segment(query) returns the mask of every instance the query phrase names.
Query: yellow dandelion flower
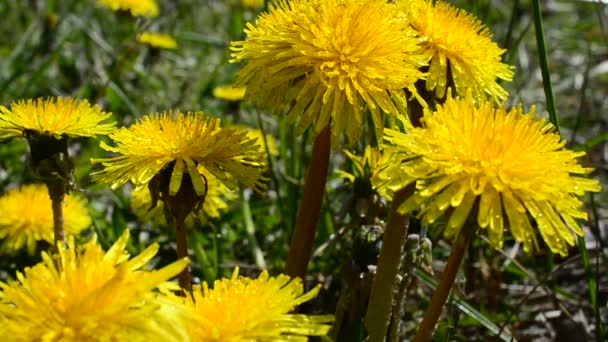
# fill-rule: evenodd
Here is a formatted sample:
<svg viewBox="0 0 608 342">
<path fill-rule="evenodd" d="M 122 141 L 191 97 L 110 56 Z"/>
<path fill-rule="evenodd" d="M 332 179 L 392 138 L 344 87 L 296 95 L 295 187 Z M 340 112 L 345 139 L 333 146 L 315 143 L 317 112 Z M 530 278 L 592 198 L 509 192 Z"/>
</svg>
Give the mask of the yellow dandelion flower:
<svg viewBox="0 0 608 342">
<path fill-rule="evenodd" d="M 248 138 L 252 139 L 256 139 L 257 143 L 262 145 L 262 149 L 265 154 L 267 149 L 271 156 L 278 156 L 279 152 L 277 144 L 275 138 L 270 134 L 266 134 L 264 137 L 262 130 L 250 127 L 243 125 L 231 125 L 230 128 L 243 129 L 247 131 Z"/>
<path fill-rule="evenodd" d="M 296 0 L 292 1 L 279 1 L 271 6 L 271 12 L 260 15 L 254 24 L 248 23 L 245 30 L 246 40 L 231 43 L 233 62 L 247 62 L 237 76 L 236 86 L 247 86 L 246 96 L 261 104 L 278 112 L 289 105 L 288 121 L 297 121 L 298 134 L 313 125 L 315 135 L 321 132 L 331 121 L 333 146 L 338 147 L 340 135 L 344 132 L 348 143 L 354 143 L 360 135 L 365 121 L 365 107 L 369 108 L 378 136 L 384 127 L 384 112 L 394 116 L 404 116 L 407 99 L 405 88 L 415 94 L 414 82 L 424 76 L 418 69 L 425 64 L 427 59 L 422 53 L 412 30 L 405 21 L 396 19 L 397 7 L 382 0 Z"/>
<path fill-rule="evenodd" d="M 502 245 L 503 230 L 506 220 L 515 240 L 523 243 L 525 251 L 530 252 L 537 243 L 528 214 L 535 220 L 541 235 L 552 252 L 566 255 L 568 246 L 575 242 L 572 232 L 582 236 L 583 231 L 575 219 L 587 219 L 587 215 L 582 209 L 582 202 L 579 198 L 586 191 L 600 191 L 598 181 L 574 175 L 590 173 L 591 169 L 581 167 L 575 159 L 585 152 L 574 152 L 564 148 L 565 142 L 554 132 L 552 124 L 534 118 L 534 107 L 526 114 L 520 106 L 507 111 L 504 106 L 497 109 L 489 102 L 484 101 L 475 106 L 470 91 L 464 100 L 449 100 L 434 113 L 425 111 L 422 128 L 415 128 L 409 135 L 387 129 L 387 139 L 395 146 L 385 146 L 398 154 L 401 162 L 388 164 L 374 181 L 377 187 L 389 186 L 400 188 L 417 181 L 417 191 L 399 208 L 404 213 L 423 207 L 420 213 L 424 224 L 430 224 L 448 211 L 449 217 L 444 234 L 448 239 L 457 235 L 474 207 L 479 227 L 488 229 L 489 242 L 499 249 Z"/>
<path fill-rule="evenodd" d="M 243 7 L 257 9 L 255 8 L 260 8 L 264 6 L 264 0 L 241 0 L 241 3 Z"/>
<path fill-rule="evenodd" d="M 152 18 L 157 16 L 159 13 L 159 8 L 155 0 L 97 0 L 98 5 L 108 8 L 114 11 L 129 11 L 132 16 L 140 16 Z"/>
<path fill-rule="evenodd" d="M 118 146 L 112 147 L 102 142 L 101 146 L 108 151 L 121 154 L 119 156 L 95 160 L 102 163 L 105 168 L 94 174 L 98 181 L 110 184 L 113 190 L 130 180 L 137 187 L 147 186 L 155 177 L 160 183 L 151 185 L 162 187 L 161 192 L 169 196 L 175 196 L 180 189 L 183 179 L 188 178 L 197 196 L 203 199 L 208 189 L 208 180 L 204 180 L 204 174 L 198 171 L 202 168 L 216 177 L 230 189 L 234 189 L 238 182 L 255 189 L 264 189 L 262 174 L 266 164 L 259 143 L 248 137 L 247 130 L 221 128 L 219 119 L 208 117 L 201 112 L 184 114 L 171 112 L 153 114 L 145 117 L 128 128 L 120 128 L 109 135 Z"/>
<path fill-rule="evenodd" d="M 113 128 L 116 123 L 100 123 L 110 117 L 112 113 L 105 113 L 97 106 L 92 106 L 85 100 L 77 100 L 66 97 L 42 99 L 12 102 L 10 110 L 0 105 L 0 139 L 22 136 L 32 134 L 51 136 L 57 139 L 65 137 L 90 137 L 99 134 L 108 134 Z"/>
<path fill-rule="evenodd" d="M 192 295 L 184 299 L 188 311 L 186 325 L 192 340 L 204 342 L 257 341 L 308 341 L 307 336 L 323 336 L 328 333 L 333 316 L 314 316 L 288 313 L 297 306 L 315 297 L 319 291 L 318 287 L 304 294 L 301 281 L 284 275 L 271 278 L 265 270 L 256 280 L 240 276 L 236 268 L 231 279 L 215 280 L 213 289 L 209 289 L 206 283 L 201 286 L 194 286 Z"/>
<path fill-rule="evenodd" d="M 17 274 L 18 281 L 8 284 L 0 283 L 0 317 L 4 317 L 4 333 L 15 341 L 66 341 L 187 341 L 188 337 L 175 320 L 162 306 L 167 304 L 158 300 L 153 290 L 159 286 L 172 287 L 166 280 L 176 275 L 187 265 L 188 261 L 183 259 L 156 271 L 147 271 L 141 268 L 157 253 L 158 245 L 153 244 L 131 260 L 125 250 L 129 235 L 127 230 L 106 254 L 94 239 L 78 250 L 72 241 L 53 258 L 44 252 L 42 262 Z"/>
<path fill-rule="evenodd" d="M 245 95 L 246 89 L 245 87 L 235 87 L 228 85 L 218 86 L 213 89 L 213 96 L 221 100 L 230 101 L 234 102 L 243 100 Z"/>
<path fill-rule="evenodd" d="M 33 255 L 36 248 L 36 242 L 43 240 L 53 244 L 53 216 L 50 198 L 46 186 L 39 184 L 32 184 L 10 191 L 0 198 L 0 220 L 0 239 L 4 240 L 0 249 L 7 251 L 15 252 L 26 246 L 29 253 Z M 67 195 L 63 201 L 64 223 L 64 228 L 67 235 L 77 235 L 83 230 L 89 227 L 92 222 L 84 201 L 78 197 Z"/>
<path fill-rule="evenodd" d="M 136 37 L 138 42 L 149 46 L 153 48 L 162 49 L 177 49 L 178 47 L 177 41 L 170 35 L 166 34 L 162 34 L 151 32 L 144 32 Z"/>
<path fill-rule="evenodd" d="M 206 171 L 201 167 L 199 167 L 199 172 L 204 175 L 207 180 L 208 188 L 201 211 L 191 213 L 186 219 L 186 227 L 192 228 L 196 227 L 199 223 L 206 223 L 208 218 L 217 218 L 230 207 L 227 202 L 237 199 L 237 193 L 229 189 L 213 175 Z M 152 209 L 152 200 L 149 190 L 143 187 L 135 190 L 131 194 L 131 206 L 134 212 L 139 219 L 144 222 L 152 222 L 163 225 L 167 224 L 163 206 L 162 202 Z"/>
<path fill-rule="evenodd" d="M 435 90 L 436 98 L 443 98 L 449 85 L 448 78 L 450 74 L 457 94 L 464 95 L 470 89 L 476 97 L 489 96 L 498 101 L 504 101 L 509 94 L 495 81 L 499 79 L 510 81 L 513 77 L 513 68 L 501 62 L 501 57 L 506 50 L 500 49 L 497 44 L 493 42 L 491 34 L 487 27 L 473 16 L 463 10 L 457 9 L 442 1 L 430 1 L 425 0 L 416 2 L 406 1 L 402 2 L 409 14 L 407 19 L 420 36 L 422 48 L 430 58 L 430 64 L 426 81 L 426 88 L 430 91 Z"/>
<path fill-rule="evenodd" d="M 390 151 L 381 151 L 377 148 L 369 146 L 366 146 L 363 154 L 359 156 L 344 149 L 344 153 L 349 160 L 353 163 L 354 169 L 352 173 L 342 170 L 337 170 L 338 177 L 342 178 L 352 184 L 356 179 L 360 178 L 369 180 L 370 179 L 377 175 L 383 165 L 389 161 L 391 157 Z"/>
</svg>

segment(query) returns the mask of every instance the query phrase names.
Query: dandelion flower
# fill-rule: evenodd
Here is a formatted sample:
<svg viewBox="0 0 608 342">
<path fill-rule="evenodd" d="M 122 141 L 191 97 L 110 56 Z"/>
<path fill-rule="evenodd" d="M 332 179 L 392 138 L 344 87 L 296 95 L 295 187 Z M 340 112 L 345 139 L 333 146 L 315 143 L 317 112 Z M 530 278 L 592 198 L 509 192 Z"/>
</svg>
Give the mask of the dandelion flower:
<svg viewBox="0 0 608 342">
<path fill-rule="evenodd" d="M 408 19 L 411 25 L 420 35 L 422 48 L 430 58 L 430 64 L 426 81 L 426 89 L 430 91 L 435 90 L 436 98 L 443 98 L 449 83 L 453 81 L 456 93 L 464 96 L 469 88 L 475 97 L 489 96 L 498 101 L 504 101 L 509 94 L 495 81 L 499 79 L 510 81 L 513 77 L 512 67 L 501 62 L 501 57 L 505 50 L 499 48 L 496 43 L 492 41 L 491 33 L 486 26 L 473 16 L 440 0 L 433 2 L 425 0 L 414 2 L 402 2 L 409 12 Z M 447 80 L 450 74 L 452 80 Z"/>
<path fill-rule="evenodd" d="M 129 11 L 132 16 L 140 16 L 152 18 L 157 16 L 159 12 L 158 6 L 155 0 L 97 0 L 97 3 L 101 6 L 108 8 L 114 11 Z"/>
<path fill-rule="evenodd" d="M 236 199 L 237 195 L 235 192 L 229 189 L 213 175 L 205 171 L 203 167 L 199 167 L 199 172 L 204 175 L 207 180 L 208 190 L 201 210 L 197 213 L 191 213 L 186 219 L 185 225 L 191 228 L 196 226 L 199 223 L 203 223 L 207 222 L 208 218 L 219 218 L 222 212 L 225 212 L 229 207 L 228 202 Z M 134 212 L 139 219 L 144 222 L 152 222 L 163 225 L 167 224 L 164 212 L 164 205 L 161 203 L 152 209 L 152 199 L 149 192 L 146 188 L 135 189 L 131 194 L 132 198 L 131 203 Z"/>
<path fill-rule="evenodd" d="M 360 135 L 365 121 L 365 106 L 370 110 L 377 134 L 380 135 L 384 126 L 384 112 L 394 117 L 404 115 L 407 99 L 405 88 L 416 95 L 414 82 L 424 76 L 418 69 L 425 64 L 426 58 L 422 54 L 413 30 L 405 22 L 396 18 L 396 6 L 381 0 L 295 0 L 275 2 L 269 13 L 261 14 L 254 24 L 248 23 L 245 30 L 246 40 L 231 43 L 233 62 L 246 62 L 237 76 L 236 86 L 247 86 L 246 96 L 260 104 L 280 112 L 286 105 L 290 107 L 287 117 L 290 122 L 297 121 L 297 134 L 310 126 L 314 127 L 314 135 L 320 133 L 331 121 L 333 145 L 337 149 L 341 133 L 345 133 L 349 143 L 354 143 Z"/>
<path fill-rule="evenodd" d="M 101 122 L 111 116 L 110 112 L 105 114 L 98 106 L 92 106 L 85 100 L 78 100 L 60 97 L 54 98 L 12 102 L 10 110 L 0 105 L 0 139 L 22 136 L 26 137 L 30 146 L 31 164 L 35 175 L 43 181 L 47 186 L 52 199 L 56 204 L 62 201 L 64 194 L 74 187 L 73 171 L 74 163 L 68 153 L 68 138 L 73 137 L 90 137 L 100 134 L 106 134 L 112 130 L 115 122 L 103 123 Z"/>
<path fill-rule="evenodd" d="M 241 3 L 243 7 L 256 9 L 264 6 L 264 0 L 241 0 Z"/>
<path fill-rule="evenodd" d="M 108 134 L 113 128 L 115 123 L 102 123 L 102 121 L 110 117 L 112 113 L 105 113 L 97 106 L 92 106 L 85 100 L 77 100 L 65 97 L 42 99 L 12 102 L 10 110 L 0 105 L 0 139 L 32 135 L 44 135 L 60 139 L 66 137 L 90 137 L 100 134 Z"/>
<path fill-rule="evenodd" d="M 209 172 L 229 188 L 234 189 L 239 181 L 246 186 L 260 190 L 264 188 L 262 174 L 266 164 L 260 146 L 255 140 L 248 137 L 247 130 L 221 128 L 219 119 L 207 117 L 201 112 L 184 114 L 170 113 L 154 114 L 145 117 L 130 127 L 118 129 L 110 135 L 117 146 L 113 147 L 102 142 L 101 146 L 108 151 L 121 154 L 114 157 L 95 160 L 102 163 L 105 168 L 94 175 L 98 181 L 109 184 L 114 189 L 129 181 L 139 188 L 148 185 L 155 205 L 159 194 L 165 203 L 167 198 L 176 196 L 179 191 L 187 191 L 186 187 L 193 187 L 196 205 L 202 204 L 210 186 L 204 176 L 205 172 Z M 189 186 L 181 186 L 190 182 Z M 178 201 L 185 201 L 184 197 Z M 191 212 L 192 208 L 185 211 Z"/>
<path fill-rule="evenodd" d="M 224 86 L 218 86 L 213 89 L 213 96 L 221 100 L 229 101 L 234 102 L 243 100 L 245 95 L 246 89 L 245 87 L 235 87 L 228 85 Z"/>
<path fill-rule="evenodd" d="M 162 34 L 151 32 L 144 32 L 137 36 L 137 40 L 138 42 L 149 46 L 153 48 L 160 49 L 177 49 L 178 47 L 177 41 L 170 35 L 166 34 Z"/>
<path fill-rule="evenodd" d="M 247 136 L 252 139 L 257 139 L 257 143 L 261 145 L 265 154 L 267 150 L 271 156 L 278 156 L 279 152 L 277 144 L 275 138 L 270 134 L 263 135 L 262 130 L 242 125 L 231 125 L 230 128 L 243 129 L 247 130 Z"/>
<path fill-rule="evenodd" d="M 72 241 L 65 249 L 59 249 L 59 255 L 52 257 L 44 252 L 42 262 L 17 274 L 18 281 L 8 284 L 0 283 L 0 317 L 4 317 L 4 336 L 10 336 L 13 341 L 159 341 L 187 341 L 187 337 L 181 328 L 161 305 L 168 305 L 158 300 L 153 290 L 160 286 L 172 287 L 165 281 L 177 274 L 189 263 L 184 259 L 155 271 L 147 271 L 141 268 L 157 253 L 158 245 L 153 244 L 131 260 L 125 250 L 129 236 L 126 231 L 106 254 L 94 239 L 78 250 Z"/>
<path fill-rule="evenodd" d="M 304 294 L 301 281 L 284 275 L 271 278 L 265 270 L 256 280 L 239 276 L 237 267 L 230 279 L 215 280 L 213 289 L 209 289 L 205 282 L 202 286 L 194 286 L 192 297 L 188 296 L 184 300 L 189 311 L 187 325 L 188 331 L 192 340 L 204 342 L 257 341 L 283 341 L 287 340 L 304 341 L 308 340 L 307 336 L 325 336 L 331 327 L 327 324 L 334 319 L 330 316 L 311 316 L 299 314 L 289 314 L 295 307 L 315 297 L 319 291 L 318 287 Z"/>
<path fill-rule="evenodd" d="M 371 187 L 370 180 L 378 175 L 385 164 L 389 163 L 392 157 L 392 153 L 389 151 L 382 151 L 377 148 L 366 146 L 363 154 L 359 156 L 352 153 L 346 150 L 344 152 L 347 158 L 351 161 L 354 168 L 353 173 L 342 170 L 336 172 L 338 176 L 356 187 L 363 182 L 365 189 L 362 191 L 367 192 Z M 386 191 L 387 187 L 385 187 L 378 189 L 380 195 L 390 200 L 392 197 L 392 193 Z"/>
<path fill-rule="evenodd" d="M 540 234 L 552 252 L 566 255 L 568 246 L 575 242 L 572 232 L 582 236 L 583 231 L 575 219 L 587 219 L 580 198 L 586 191 L 600 191 L 598 181 L 578 176 L 592 171 L 581 166 L 575 160 L 585 152 L 574 152 L 564 148 L 565 142 L 554 132 L 552 124 L 534 118 L 534 107 L 526 114 L 520 106 L 507 111 L 504 106 L 497 109 L 489 102 L 482 101 L 475 106 L 470 91 L 464 100 L 448 99 L 435 113 L 425 112 L 422 128 L 415 128 L 409 135 L 388 129 L 386 139 L 393 144 L 385 147 L 397 153 L 401 162 L 388 164 L 373 182 L 378 187 L 388 186 L 400 188 L 417 181 L 416 191 L 400 208 L 401 212 L 410 212 L 422 207 L 420 214 L 424 224 L 430 224 L 445 213 L 449 216 L 444 234 L 448 238 L 456 236 L 471 213 L 480 227 L 487 229 L 490 243 L 497 248 L 502 247 L 503 231 L 506 220 L 514 239 L 523 243 L 526 253 L 539 246 L 529 216 L 536 221 Z"/>
<path fill-rule="evenodd" d="M 1 249 L 11 252 L 15 252 L 26 246 L 28 251 L 32 256 L 36 248 L 36 242 L 43 240 L 53 244 L 53 215 L 51 207 L 51 201 L 46 186 L 38 184 L 32 184 L 10 191 L 0 198 L 0 211 L 4 214 L 0 215 L 0 238 L 4 240 Z M 67 195 L 63 201 L 64 225 L 67 235 L 77 235 L 92 224 L 84 201 L 77 197 Z"/>
</svg>

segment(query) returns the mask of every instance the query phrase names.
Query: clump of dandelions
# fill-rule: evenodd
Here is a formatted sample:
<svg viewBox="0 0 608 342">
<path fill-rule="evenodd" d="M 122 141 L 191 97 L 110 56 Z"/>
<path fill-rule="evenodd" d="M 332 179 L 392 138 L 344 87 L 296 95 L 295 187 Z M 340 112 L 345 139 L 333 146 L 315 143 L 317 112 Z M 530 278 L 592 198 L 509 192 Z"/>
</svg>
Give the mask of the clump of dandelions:
<svg viewBox="0 0 608 342">
<path fill-rule="evenodd" d="M 42 262 L 17 274 L 18 281 L 7 284 L 0 282 L 0 316 L 3 320 L 1 331 L 5 337 L 10 335 L 11 341 L 60 341 L 64 342 L 97 341 L 188 341 L 187 335 L 170 312 L 177 312 L 170 308 L 165 309 L 168 303 L 159 299 L 153 290 L 158 287 L 174 287 L 165 281 L 177 274 L 188 264 L 188 260 L 182 259 L 159 270 L 149 271 L 142 268 L 157 253 L 158 245 L 153 244 L 131 260 L 125 250 L 129 236 L 127 229 L 120 239 L 105 253 L 94 239 L 80 248 L 75 247 L 72 239 L 66 249 L 60 249 L 58 255 L 52 256 L 42 252 Z"/>
<path fill-rule="evenodd" d="M 417 185 L 415 193 L 404 202 L 399 210 L 404 214 L 419 209 L 423 224 L 430 224 L 446 213 L 448 218 L 444 234 L 448 239 L 457 236 L 469 216 L 474 216 L 479 227 L 487 229 L 490 243 L 497 248 L 502 248 L 504 226 L 508 226 L 516 241 L 523 243 L 525 251 L 530 252 L 538 245 L 535 230 L 530 222 L 529 215 L 534 220 L 543 239 L 553 253 L 567 254 L 569 246 L 575 243 L 573 234 L 582 235 L 583 231 L 575 219 L 587 219 L 580 198 L 586 191 L 600 191 L 598 181 L 579 176 L 592 170 L 581 166 L 575 160 L 585 152 L 574 152 L 564 148 L 565 142 L 554 132 L 551 123 L 535 118 L 533 108 L 527 113 L 519 106 L 508 111 L 504 106 L 495 108 L 491 102 L 481 101 L 476 105 L 470 92 L 464 99 L 448 98 L 445 104 L 438 106 L 436 112 L 425 111 L 422 127 L 414 129 L 407 134 L 387 129 L 385 148 L 394 152 L 400 162 L 387 163 L 374 180 L 375 187 L 403 188 L 414 181 Z"/>
</svg>

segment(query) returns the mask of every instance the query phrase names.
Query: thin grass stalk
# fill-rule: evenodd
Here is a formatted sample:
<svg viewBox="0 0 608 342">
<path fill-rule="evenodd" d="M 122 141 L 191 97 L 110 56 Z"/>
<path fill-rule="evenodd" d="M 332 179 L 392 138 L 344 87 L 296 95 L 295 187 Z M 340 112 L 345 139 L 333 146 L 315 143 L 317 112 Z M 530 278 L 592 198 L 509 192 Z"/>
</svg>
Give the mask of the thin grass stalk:
<svg viewBox="0 0 608 342">
<path fill-rule="evenodd" d="M 365 322 L 368 334 L 368 341 L 373 342 L 384 342 L 390 318 L 392 307 L 393 294 L 396 284 L 396 279 L 400 264 L 405 242 L 407 236 L 409 221 L 409 214 L 400 214 L 398 209 L 401 205 L 414 191 L 414 185 L 411 185 L 398 191 L 394 194 L 391 206 L 391 211 L 387 223 L 383 238 L 383 243 L 378 262 L 376 275 L 372 287 Z"/>
<path fill-rule="evenodd" d="M 290 222 L 290 218 L 288 218 L 284 207 L 285 203 L 277 176 L 274 167 L 274 163 L 273 158 L 270 152 L 265 129 L 263 123 L 262 117 L 260 111 L 256 111 L 256 114 L 259 128 L 262 133 L 263 141 L 267 157 L 268 165 L 268 171 L 270 175 L 271 181 L 274 185 L 277 198 L 277 204 L 282 221 L 285 226 L 285 231 L 289 231 L 291 229 Z"/>
<path fill-rule="evenodd" d="M 267 265 L 262 251 L 256 238 L 255 233 L 255 227 L 252 216 L 248 198 L 246 198 L 243 190 L 240 191 L 241 203 L 241 208 L 246 232 L 248 237 L 248 241 L 251 248 L 252 257 L 253 257 L 255 265 L 259 268 L 263 270 L 267 269 Z"/>
<path fill-rule="evenodd" d="M 433 331 L 446 303 L 465 253 L 475 231 L 471 227 L 465 226 L 460 232 L 454 243 L 446 265 L 441 275 L 436 289 L 431 299 L 429 306 L 425 312 L 423 319 L 415 336 L 411 342 L 427 342 L 431 340 Z"/>
<path fill-rule="evenodd" d="M 585 275 L 589 291 L 590 302 L 592 306 L 594 313 L 594 317 L 596 321 L 596 327 L 595 332 L 597 341 L 601 341 L 604 334 L 604 330 L 600 315 L 599 314 L 599 308 L 597 298 L 597 286 L 596 281 L 592 267 L 590 263 L 590 259 L 585 240 L 583 236 L 578 236 L 578 246 L 581 257 L 582 264 L 585 272 Z M 598 251 L 595 252 L 599 254 L 602 250 L 598 247 Z"/>
<path fill-rule="evenodd" d="M 533 14 L 536 37 L 537 47 L 539 54 L 539 62 L 543 81 L 543 85 L 546 98 L 546 105 L 550 120 L 555 127 L 557 133 L 560 134 L 559 122 L 555 105 L 554 95 L 553 94 L 548 63 L 543 27 L 541 8 L 540 0 L 533 0 Z"/>
<path fill-rule="evenodd" d="M 316 136 L 313 144 L 312 157 L 310 165 L 306 174 L 304 187 L 297 216 L 286 263 L 285 273 L 292 277 L 303 277 L 306 272 L 307 266 L 312 253 L 317 224 L 320 214 L 328 171 L 331 146 L 331 131 L 330 124 Z"/>
</svg>

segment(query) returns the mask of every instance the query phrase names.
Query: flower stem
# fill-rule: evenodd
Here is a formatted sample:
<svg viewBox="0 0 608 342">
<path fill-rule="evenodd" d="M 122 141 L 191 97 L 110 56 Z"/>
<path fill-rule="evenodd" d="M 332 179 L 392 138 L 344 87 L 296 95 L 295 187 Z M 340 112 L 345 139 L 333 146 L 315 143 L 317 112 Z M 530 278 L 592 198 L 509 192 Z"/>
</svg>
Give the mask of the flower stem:
<svg viewBox="0 0 608 342">
<path fill-rule="evenodd" d="M 393 294 L 396 283 L 396 279 L 407 234 L 409 221 L 409 214 L 400 214 L 398 209 L 401 205 L 414 191 L 414 186 L 411 185 L 398 191 L 394 194 L 391 206 L 391 212 L 386 225 L 386 231 L 384 232 L 383 243 L 378 262 L 376 274 L 372 288 L 365 320 L 365 324 L 368 332 L 368 341 L 373 342 L 384 342 L 388 324 L 389 324 L 392 305 Z"/>
<path fill-rule="evenodd" d="M 47 182 L 47 187 L 51 201 L 53 216 L 54 238 L 54 249 L 57 253 L 61 244 L 65 243 L 64 219 L 63 214 L 62 205 L 65 195 L 65 190 L 62 182 L 57 182 L 61 184 L 55 184 L 55 182 Z"/>
<path fill-rule="evenodd" d="M 312 159 L 305 178 L 304 188 L 297 216 L 286 263 L 285 273 L 292 277 L 303 277 L 306 272 L 307 267 L 312 251 L 316 229 L 316 225 L 320 214 L 328 171 L 331 145 L 331 133 L 330 124 L 316 136 L 313 144 Z"/>
<path fill-rule="evenodd" d="M 176 238 L 177 246 L 176 251 L 178 260 L 188 256 L 187 233 L 186 228 L 184 224 L 185 219 L 175 218 Z M 191 267 L 189 263 L 188 266 L 179 274 L 178 278 L 180 287 L 187 292 L 192 292 L 192 280 Z"/>
<path fill-rule="evenodd" d="M 461 231 L 456 239 L 446 265 L 440 277 L 437 287 L 434 292 L 429 305 L 423 317 L 423 319 L 416 335 L 411 342 L 426 342 L 431 340 L 432 333 L 447 300 L 449 294 L 470 241 L 475 230 L 465 226 Z"/>
</svg>

